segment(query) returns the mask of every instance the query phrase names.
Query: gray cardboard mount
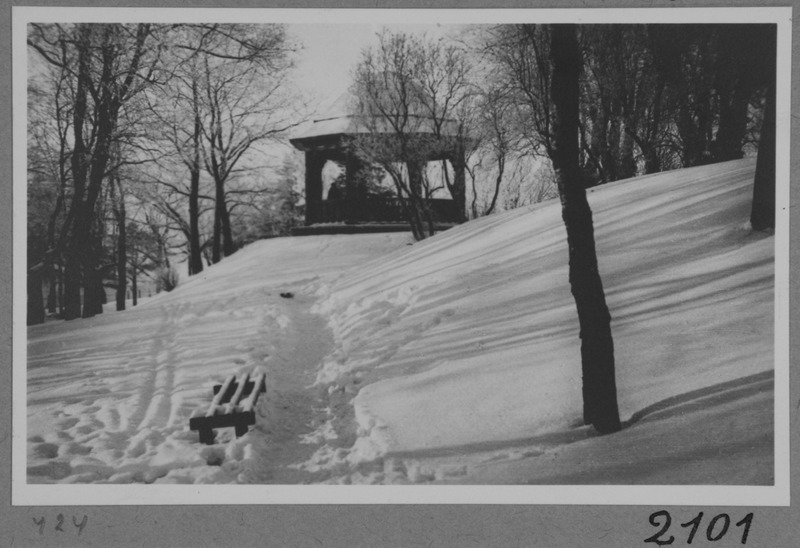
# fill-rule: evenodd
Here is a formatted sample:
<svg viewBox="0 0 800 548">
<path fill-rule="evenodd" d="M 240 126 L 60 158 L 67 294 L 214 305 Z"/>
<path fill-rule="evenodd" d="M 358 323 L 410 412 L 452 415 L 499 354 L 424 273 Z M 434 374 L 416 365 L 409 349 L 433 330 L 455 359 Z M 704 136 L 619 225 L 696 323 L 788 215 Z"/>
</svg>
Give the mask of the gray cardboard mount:
<svg viewBox="0 0 800 548">
<path fill-rule="evenodd" d="M 643 541 L 656 531 L 647 519 L 654 510 L 669 510 L 673 517 L 674 546 L 682 546 L 686 540 L 677 524 L 687 522 L 701 510 L 709 517 L 727 511 L 735 520 L 749 511 L 755 514 L 747 546 L 784 548 L 798 545 L 800 534 L 800 514 L 795 496 L 790 507 L 692 507 L 689 500 L 684 507 L 558 505 L 399 505 L 123 506 L 83 507 L 78 499 L 72 507 L 11 506 L 11 428 L 12 234 L 11 5 L 48 5 L 48 2 L 11 3 L 3 0 L 1 69 L 2 121 L 0 155 L 5 179 L 0 186 L 0 253 L 2 318 L 0 332 L 0 460 L 3 464 L 0 474 L 0 546 L 19 547 L 54 546 L 139 547 L 245 547 L 339 546 L 346 547 L 439 547 L 443 546 L 608 547 L 654 546 Z M 324 3 L 305 0 L 264 2 L 230 1 L 155 2 L 128 0 L 124 2 L 51 2 L 60 6 L 137 7 L 170 7 L 265 8 L 269 7 L 438 8 L 513 8 L 715 7 L 798 6 L 797 0 L 785 1 L 593 1 L 512 1 L 492 2 L 407 0 L 390 2 L 375 0 Z M 798 455 L 797 417 L 800 404 L 798 377 L 792 362 L 798 351 L 798 337 L 792 337 L 790 348 L 791 369 L 791 456 Z M 798 90 L 800 25 L 793 25 L 792 88 Z M 791 217 L 791 273 L 798 272 L 798 248 L 794 236 L 798 233 L 800 214 Z M 792 154 L 791 208 L 797 203 L 798 157 Z M 50 527 L 41 535 L 35 522 L 44 518 L 54 526 L 62 516 L 65 533 Z M 798 474 L 793 457 L 791 479 L 793 495 L 797 494 Z M 714 546 L 741 546 L 740 539 L 729 536 Z M 790 303 L 796 303 L 798 286 L 796 276 L 791 278 Z M 797 116 L 792 116 L 791 133 L 793 143 L 798 139 Z M 79 536 L 71 520 L 79 523 L 87 515 L 87 523 Z M 796 325 L 798 313 L 791 307 L 790 326 Z M 799 111 L 797 94 L 792 95 L 792 112 Z M 699 536 L 693 544 L 712 545 Z"/>
</svg>

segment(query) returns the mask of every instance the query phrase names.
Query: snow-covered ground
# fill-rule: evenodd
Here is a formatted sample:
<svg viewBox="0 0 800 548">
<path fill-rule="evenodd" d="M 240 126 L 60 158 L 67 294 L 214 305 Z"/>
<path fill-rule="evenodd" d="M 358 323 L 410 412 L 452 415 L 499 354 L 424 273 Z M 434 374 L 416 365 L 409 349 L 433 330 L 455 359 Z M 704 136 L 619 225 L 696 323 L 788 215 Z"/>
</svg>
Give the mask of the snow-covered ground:
<svg viewBox="0 0 800 548">
<path fill-rule="evenodd" d="M 620 410 L 626 429 L 602 438 L 581 425 L 581 379 L 577 319 L 567 280 L 567 251 L 559 203 L 551 202 L 479 219 L 412 246 L 409 234 L 312 236 L 258 241 L 169 293 L 149 299 L 131 311 L 29 328 L 27 378 L 27 482 L 289 483 L 678 484 L 772 485 L 774 481 L 773 361 L 774 237 L 752 232 L 747 224 L 755 162 L 744 160 L 617 182 L 591 191 L 600 267 L 612 316 Z M 212 385 L 230 373 L 265 370 L 269 389 L 259 404 L 257 427 L 240 439 L 223 430 L 216 445 L 201 445 L 188 427 L 189 416 L 207 407 Z"/>
</svg>

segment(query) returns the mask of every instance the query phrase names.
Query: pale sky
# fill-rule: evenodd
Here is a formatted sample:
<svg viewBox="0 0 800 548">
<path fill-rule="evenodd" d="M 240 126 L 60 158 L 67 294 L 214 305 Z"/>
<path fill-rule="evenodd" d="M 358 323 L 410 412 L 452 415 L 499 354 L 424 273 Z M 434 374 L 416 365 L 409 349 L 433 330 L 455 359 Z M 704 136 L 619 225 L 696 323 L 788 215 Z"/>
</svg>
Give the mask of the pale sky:
<svg viewBox="0 0 800 548">
<path fill-rule="evenodd" d="M 378 44 L 376 35 L 384 28 L 394 32 L 423 33 L 435 38 L 457 29 L 457 25 L 450 26 L 415 24 L 392 25 L 363 23 L 359 24 L 290 24 L 286 26 L 290 35 L 298 39 L 304 47 L 297 57 L 295 76 L 298 87 L 311 95 L 318 104 L 317 112 L 322 112 L 342 94 L 348 89 L 351 81 L 351 73 L 360 59 L 362 49 Z"/>
</svg>

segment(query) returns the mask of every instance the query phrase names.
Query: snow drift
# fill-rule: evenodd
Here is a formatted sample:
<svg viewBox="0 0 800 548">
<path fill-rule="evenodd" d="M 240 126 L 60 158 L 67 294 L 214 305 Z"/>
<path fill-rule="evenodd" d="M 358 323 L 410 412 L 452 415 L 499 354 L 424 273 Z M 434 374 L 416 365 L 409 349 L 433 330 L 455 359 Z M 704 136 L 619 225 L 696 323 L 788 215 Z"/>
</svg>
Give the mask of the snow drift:
<svg viewBox="0 0 800 548">
<path fill-rule="evenodd" d="M 346 457 L 350 462 L 373 461 L 376 455 L 397 456 L 402 470 L 419 458 L 462 455 L 524 445 L 531 455 L 547 450 L 535 441 L 544 434 L 568 433 L 582 419 L 578 321 L 568 284 L 565 233 L 558 203 L 548 203 L 478 220 L 364 266 L 339 281 L 317 310 L 329 316 L 337 347 L 316 378 L 353 393 L 360 438 Z M 755 163 L 745 160 L 638 178 L 602 187 L 591 193 L 600 268 L 613 320 L 620 410 L 623 421 L 631 422 L 636 412 L 670 398 L 773 369 L 773 238 L 751 232 L 748 221 Z M 373 471 L 370 480 L 391 481 L 390 465 Z M 432 470 L 431 476 L 442 480 L 442 470 Z M 762 387 L 769 390 L 770 376 Z"/>
<path fill-rule="evenodd" d="M 773 483 L 772 423 L 774 259 L 773 237 L 752 232 L 747 224 L 755 161 L 743 160 L 637 178 L 603 186 L 590 193 L 601 274 L 612 316 L 620 410 L 628 428 L 613 436 L 597 437 L 581 423 L 581 389 L 578 323 L 567 279 L 567 250 L 559 203 L 551 202 L 479 219 L 411 246 L 408 234 L 316 236 L 259 241 L 166 295 L 160 295 L 134 310 L 88 320 L 31 327 L 28 332 L 27 469 L 29 482 L 290 483 L 400 483 L 433 481 L 463 483 Z M 189 415 L 206 404 L 213 379 L 255 368 L 265 369 L 270 377 L 257 428 L 238 440 L 225 433 L 217 446 L 200 446 L 187 425 Z M 655 467 L 653 453 L 675 462 Z M 694 471 L 677 478 L 675 470 Z M 291 290 L 295 299 L 278 297 Z"/>
</svg>

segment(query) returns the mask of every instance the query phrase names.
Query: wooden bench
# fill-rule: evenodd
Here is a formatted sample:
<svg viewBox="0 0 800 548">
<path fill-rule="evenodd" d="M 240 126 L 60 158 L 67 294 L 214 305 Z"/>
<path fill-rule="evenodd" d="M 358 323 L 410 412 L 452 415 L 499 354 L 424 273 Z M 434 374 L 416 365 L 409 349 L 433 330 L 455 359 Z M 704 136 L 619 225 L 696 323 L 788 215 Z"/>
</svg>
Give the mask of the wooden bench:
<svg viewBox="0 0 800 548">
<path fill-rule="evenodd" d="M 245 373 L 237 380 L 234 375 L 228 376 L 222 384 L 215 385 L 213 389 L 214 397 L 204 416 L 190 418 L 189 425 L 191 430 L 199 431 L 199 442 L 213 445 L 215 437 L 214 429 L 229 427 L 234 427 L 236 436 L 240 437 L 248 432 L 250 425 L 255 425 L 255 408 L 259 395 L 266 391 L 265 374 L 260 372 L 252 381 L 249 373 Z"/>
</svg>

